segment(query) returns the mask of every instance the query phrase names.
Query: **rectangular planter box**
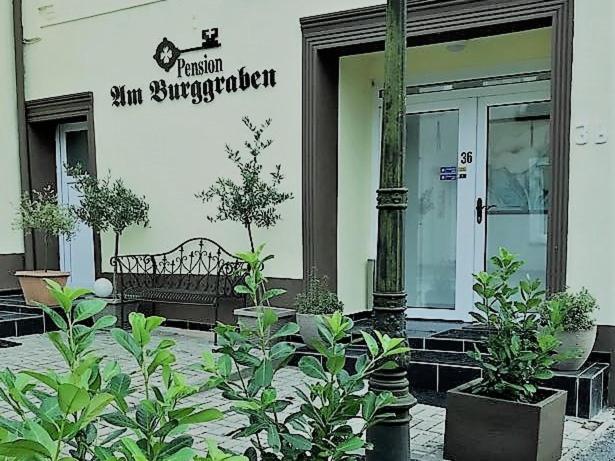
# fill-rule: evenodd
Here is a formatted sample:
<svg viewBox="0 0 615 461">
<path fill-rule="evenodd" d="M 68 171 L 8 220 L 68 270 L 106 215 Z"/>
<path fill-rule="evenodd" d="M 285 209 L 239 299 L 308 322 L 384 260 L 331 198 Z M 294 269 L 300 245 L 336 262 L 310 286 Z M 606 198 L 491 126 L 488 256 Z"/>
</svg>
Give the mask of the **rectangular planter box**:
<svg viewBox="0 0 615 461">
<path fill-rule="evenodd" d="M 258 308 L 254 307 L 246 307 L 248 308 L 235 309 L 234 311 L 237 321 L 250 328 L 255 328 L 258 315 Z M 272 327 L 271 333 L 273 334 L 279 330 L 284 325 L 291 322 L 294 322 L 296 317 L 296 311 L 292 309 L 276 307 L 271 307 L 278 317 L 278 323 Z"/>
<path fill-rule="evenodd" d="M 481 380 L 476 380 L 448 391 L 447 396 L 447 408 L 445 434 L 444 458 L 453 461 L 555 461 L 561 459 L 567 391 L 544 389 L 549 395 L 543 400 L 535 404 L 523 403 L 471 394 L 468 390 Z"/>
</svg>

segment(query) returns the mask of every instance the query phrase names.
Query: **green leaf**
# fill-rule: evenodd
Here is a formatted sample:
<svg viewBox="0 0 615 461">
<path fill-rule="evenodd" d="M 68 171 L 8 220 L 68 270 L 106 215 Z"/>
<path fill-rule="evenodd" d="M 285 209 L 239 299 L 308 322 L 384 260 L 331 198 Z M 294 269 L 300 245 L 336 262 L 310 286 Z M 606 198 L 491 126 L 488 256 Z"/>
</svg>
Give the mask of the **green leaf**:
<svg viewBox="0 0 615 461">
<path fill-rule="evenodd" d="M 87 300 L 83 300 L 78 303 L 74 313 L 74 322 L 81 322 L 99 313 L 106 307 L 107 303 L 100 299 L 89 299 Z"/>
<path fill-rule="evenodd" d="M 26 439 L 34 441 L 39 443 L 45 447 L 50 453 L 52 453 L 56 445 L 52 438 L 46 430 L 40 425 L 32 420 L 28 420 L 24 425 L 24 429 L 22 434 Z"/>
<path fill-rule="evenodd" d="M 192 414 L 180 420 L 180 425 L 195 424 L 205 423 L 221 419 L 225 416 L 220 410 L 211 408 L 213 409 L 205 409 Z"/>
<path fill-rule="evenodd" d="M 120 329 L 112 329 L 111 333 L 117 343 L 121 346 L 127 351 L 134 357 L 138 360 L 141 360 L 141 350 L 139 346 L 135 341 L 133 337 L 125 331 Z"/>
<path fill-rule="evenodd" d="M 134 461 L 149 461 L 145 455 L 139 447 L 136 442 L 131 439 L 127 438 L 122 438 L 121 442 L 126 448 L 130 453 L 134 459 Z"/>
<path fill-rule="evenodd" d="M 74 414 L 84 409 L 89 404 L 90 400 L 88 393 L 83 389 L 68 383 L 64 383 L 59 386 L 58 393 L 58 398 L 60 409 L 66 414 Z"/>
<path fill-rule="evenodd" d="M 105 316 L 101 317 L 97 320 L 96 321 L 92 327 L 93 330 L 100 330 L 109 328 L 115 325 L 118 319 L 114 316 L 108 315 L 109 316 Z"/>
<path fill-rule="evenodd" d="M 0 443 L 0 455 L 1 455 L 11 458 L 15 458 L 27 460 L 34 458 L 35 459 L 41 456 L 50 460 L 52 454 L 40 443 L 30 440 L 22 439 L 18 439 L 10 442 Z"/>
<path fill-rule="evenodd" d="M 181 450 L 185 448 L 190 448 L 193 443 L 193 437 L 186 435 L 182 435 L 172 440 L 164 445 L 158 456 L 159 459 L 163 460 L 175 454 Z"/>
<path fill-rule="evenodd" d="M 322 380 L 326 380 L 327 376 L 323 367 L 319 361 L 315 358 L 311 356 L 305 356 L 300 359 L 299 364 L 299 369 L 306 375 L 310 377 Z"/>
<path fill-rule="evenodd" d="M 106 393 L 100 393 L 93 396 L 90 402 L 85 410 L 84 415 L 85 421 L 89 422 L 98 417 L 105 409 L 114 399 L 113 395 Z"/>
<path fill-rule="evenodd" d="M 22 373 L 30 376 L 36 379 L 50 388 L 57 391 L 59 385 L 57 380 L 53 376 L 46 374 L 27 370 L 22 372 Z"/>
<path fill-rule="evenodd" d="M 355 451 L 360 449 L 364 446 L 365 442 L 361 439 L 355 436 L 343 442 L 336 447 L 336 451 L 344 453 Z"/>
<path fill-rule="evenodd" d="M 361 331 L 361 333 L 370 353 L 372 356 L 376 356 L 379 352 L 379 347 L 377 342 L 373 336 L 368 333 L 364 331 Z"/>
<path fill-rule="evenodd" d="M 278 331 L 271 336 L 272 339 L 275 339 L 288 336 L 294 335 L 298 333 L 299 331 L 299 325 L 293 322 L 289 322 L 289 323 L 284 324 Z"/>
<path fill-rule="evenodd" d="M 53 309 L 43 305 L 40 305 L 41 309 L 49 316 L 54 323 L 60 330 L 65 331 L 68 329 L 68 325 L 61 315 L 59 314 Z"/>
<path fill-rule="evenodd" d="M 296 450 L 304 452 L 311 450 L 312 444 L 307 438 L 299 434 L 283 433 L 282 436 L 283 439 Z"/>
<path fill-rule="evenodd" d="M 261 388 L 267 387 L 271 384 L 273 377 L 273 369 L 272 365 L 271 360 L 267 359 L 263 359 L 260 365 L 254 370 L 254 374 L 252 379 L 252 383 L 260 389 Z"/>
<path fill-rule="evenodd" d="M 270 448 L 276 453 L 280 451 L 281 445 L 280 437 L 279 433 L 277 429 L 274 425 L 269 425 L 267 431 L 267 442 Z"/>
<path fill-rule="evenodd" d="M 145 328 L 148 333 L 152 332 L 161 325 L 163 324 L 166 319 L 164 317 L 156 316 L 150 316 L 146 318 L 145 324 Z"/>
</svg>

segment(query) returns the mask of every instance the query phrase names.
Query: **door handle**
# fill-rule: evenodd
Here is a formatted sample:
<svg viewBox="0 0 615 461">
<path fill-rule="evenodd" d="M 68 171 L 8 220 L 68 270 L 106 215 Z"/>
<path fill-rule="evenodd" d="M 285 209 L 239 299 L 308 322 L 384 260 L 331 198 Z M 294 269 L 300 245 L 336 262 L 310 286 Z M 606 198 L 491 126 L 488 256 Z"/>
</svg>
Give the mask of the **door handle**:
<svg viewBox="0 0 615 461">
<path fill-rule="evenodd" d="M 483 208 L 484 210 L 483 200 L 480 196 L 479 198 L 477 198 L 475 210 L 476 212 L 476 220 L 477 224 L 481 224 L 483 220 Z"/>
<path fill-rule="evenodd" d="M 495 205 L 490 205 L 488 206 L 483 204 L 483 198 L 479 197 L 476 202 L 476 220 L 477 224 L 481 224 L 483 220 L 483 211 L 485 214 L 491 209 L 497 208 L 497 206 Z"/>
</svg>

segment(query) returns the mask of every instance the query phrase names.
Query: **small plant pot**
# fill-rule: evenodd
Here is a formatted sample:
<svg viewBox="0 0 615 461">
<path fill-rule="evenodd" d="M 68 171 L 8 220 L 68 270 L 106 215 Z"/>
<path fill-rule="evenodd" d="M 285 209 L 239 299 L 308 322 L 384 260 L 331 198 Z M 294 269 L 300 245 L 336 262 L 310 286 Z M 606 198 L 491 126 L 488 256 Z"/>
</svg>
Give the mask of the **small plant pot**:
<svg viewBox="0 0 615 461">
<path fill-rule="evenodd" d="M 318 316 L 314 314 L 303 314 L 297 313 L 296 317 L 300 330 L 300 334 L 305 344 L 312 349 L 314 349 L 313 345 L 315 341 L 319 339 L 318 328 Z"/>
<path fill-rule="evenodd" d="M 562 371 L 577 371 L 585 364 L 593 348 L 595 342 L 597 331 L 597 326 L 594 326 L 587 330 L 567 332 L 561 332 L 557 334 L 557 338 L 561 341 L 561 345 L 558 349 L 559 353 L 569 351 L 574 353 L 578 353 L 576 357 L 564 360 L 553 366 L 554 369 Z"/>
<path fill-rule="evenodd" d="M 251 328 L 255 328 L 259 312 L 264 308 L 260 307 L 248 307 L 246 308 L 236 309 L 233 311 L 239 323 Z M 292 309 L 273 307 L 266 307 L 273 310 L 278 317 L 278 323 L 272 327 L 272 334 L 278 331 L 282 326 L 295 320 L 296 311 Z"/>
<path fill-rule="evenodd" d="M 53 280 L 62 286 L 66 285 L 70 274 L 66 272 L 56 271 L 44 271 L 38 270 L 36 271 L 18 271 L 14 274 L 18 279 L 28 306 L 36 306 L 40 303 L 49 306 L 54 306 L 58 304 L 49 291 L 45 279 Z"/>
<path fill-rule="evenodd" d="M 545 397 L 538 403 L 516 402 L 473 394 L 470 390 L 481 380 L 478 379 L 448 391 L 445 433 L 444 458 L 453 461 L 555 461 L 561 458 L 567 391 L 540 388 L 539 392 Z"/>
</svg>

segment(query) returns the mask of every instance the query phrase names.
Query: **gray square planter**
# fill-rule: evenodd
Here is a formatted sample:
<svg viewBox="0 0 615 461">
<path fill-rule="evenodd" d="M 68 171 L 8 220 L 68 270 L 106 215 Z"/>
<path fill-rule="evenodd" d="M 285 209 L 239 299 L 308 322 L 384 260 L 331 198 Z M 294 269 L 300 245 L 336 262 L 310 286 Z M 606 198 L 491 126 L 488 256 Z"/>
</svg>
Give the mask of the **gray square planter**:
<svg viewBox="0 0 615 461">
<path fill-rule="evenodd" d="M 481 380 L 476 380 L 448 391 L 445 435 L 444 458 L 453 461 L 555 461 L 561 459 L 567 391 L 543 389 L 547 397 L 536 404 L 521 403 L 471 394 L 468 389 Z"/>
<path fill-rule="evenodd" d="M 238 322 L 250 328 L 255 328 L 258 315 L 258 311 L 262 308 L 252 307 L 248 307 L 233 310 Z M 295 321 L 296 315 L 296 311 L 292 309 L 276 307 L 267 307 L 274 311 L 278 317 L 278 323 L 272 327 L 272 334 L 276 333 L 283 326 L 288 323 Z"/>
</svg>

